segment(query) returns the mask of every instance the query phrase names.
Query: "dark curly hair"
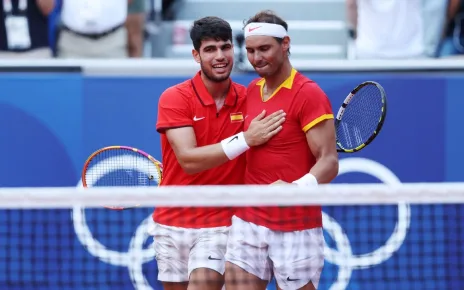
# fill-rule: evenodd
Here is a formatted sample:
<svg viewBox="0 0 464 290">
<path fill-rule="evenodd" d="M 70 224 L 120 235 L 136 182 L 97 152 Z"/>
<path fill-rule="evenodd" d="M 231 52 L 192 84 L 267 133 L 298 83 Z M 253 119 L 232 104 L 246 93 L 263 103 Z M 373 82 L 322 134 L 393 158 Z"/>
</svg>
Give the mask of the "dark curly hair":
<svg viewBox="0 0 464 290">
<path fill-rule="evenodd" d="M 190 31 L 190 37 L 192 41 L 195 50 L 199 50 L 201 46 L 203 40 L 210 39 L 220 40 L 225 41 L 232 40 L 232 30 L 230 24 L 226 21 L 218 17 L 208 16 L 194 21 L 193 25 Z"/>
</svg>

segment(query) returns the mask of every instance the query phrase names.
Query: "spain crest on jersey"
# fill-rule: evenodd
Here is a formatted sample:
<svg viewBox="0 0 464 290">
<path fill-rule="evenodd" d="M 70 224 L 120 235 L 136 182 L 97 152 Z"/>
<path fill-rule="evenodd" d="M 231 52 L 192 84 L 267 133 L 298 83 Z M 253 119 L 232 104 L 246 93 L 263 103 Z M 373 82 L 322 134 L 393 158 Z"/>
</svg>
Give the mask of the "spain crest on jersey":
<svg viewBox="0 0 464 290">
<path fill-rule="evenodd" d="M 231 113 L 230 115 L 230 119 L 232 123 L 235 122 L 243 122 L 244 118 L 242 112 L 237 112 L 235 113 Z"/>
</svg>

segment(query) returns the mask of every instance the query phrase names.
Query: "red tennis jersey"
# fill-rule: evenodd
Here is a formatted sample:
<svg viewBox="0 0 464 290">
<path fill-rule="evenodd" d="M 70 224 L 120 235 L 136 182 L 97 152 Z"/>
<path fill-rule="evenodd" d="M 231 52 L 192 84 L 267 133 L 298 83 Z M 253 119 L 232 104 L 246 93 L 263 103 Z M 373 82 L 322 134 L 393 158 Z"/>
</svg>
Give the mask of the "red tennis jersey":
<svg viewBox="0 0 464 290">
<path fill-rule="evenodd" d="M 158 107 L 157 131 L 161 134 L 162 160 L 163 166 L 163 178 L 160 186 L 187 185 L 224 185 L 243 184 L 243 180 L 246 163 L 244 154 L 218 167 L 195 174 L 187 174 L 181 167 L 165 134 L 165 130 L 189 126 L 193 127 L 198 147 L 217 143 L 226 138 L 243 131 L 244 123 L 246 87 L 232 82 L 223 106 L 218 113 L 214 99 L 207 90 L 201 78 L 200 71 L 193 78 L 167 89 L 160 97 Z M 194 207 L 190 208 L 186 207 L 157 207 L 152 216 L 154 221 L 164 225 L 188 228 L 201 228 L 227 226 L 231 225 L 231 218 L 233 214 L 232 208 Z"/>
<path fill-rule="evenodd" d="M 293 69 L 290 77 L 284 81 L 267 101 L 262 101 L 262 89 L 265 83 L 264 79 L 255 80 L 248 86 L 247 97 L 247 111 L 248 117 L 245 121 L 245 129 L 249 127 L 250 121 L 264 109 L 270 114 L 282 108 L 286 113 L 286 120 L 281 131 L 264 145 L 250 148 L 246 153 L 247 163 L 245 177 L 245 184 L 269 184 L 280 179 L 286 182 L 293 182 L 308 173 L 316 161 L 309 148 L 306 137 L 306 132 L 323 120 L 333 119 L 333 113 L 329 99 L 317 84 Z M 293 206 L 291 207 L 250 207 L 237 209 L 236 215 L 242 219 L 277 231 L 295 231 L 313 228 L 322 226 L 322 212 L 320 206 Z"/>
</svg>

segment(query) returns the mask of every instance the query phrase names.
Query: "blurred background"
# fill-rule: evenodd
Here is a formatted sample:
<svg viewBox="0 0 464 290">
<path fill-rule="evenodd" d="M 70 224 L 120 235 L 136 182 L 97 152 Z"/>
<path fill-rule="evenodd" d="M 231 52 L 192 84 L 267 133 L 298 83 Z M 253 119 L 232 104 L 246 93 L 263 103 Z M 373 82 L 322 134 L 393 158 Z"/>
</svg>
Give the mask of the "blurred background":
<svg viewBox="0 0 464 290">
<path fill-rule="evenodd" d="M 292 59 L 394 59 L 417 58 L 441 58 L 461 55 L 464 51 L 462 29 L 463 4 L 461 0 L 410 0 L 406 1 L 390 0 L 249 0 L 228 1 L 224 0 L 116 0 L 112 1 L 68 0 L 2 0 L 4 22 L 0 22 L 0 57 L 67 58 L 191 58 L 191 43 L 189 37 L 189 29 L 193 20 L 210 15 L 219 16 L 230 22 L 235 35 L 239 36 L 243 27 L 243 21 L 262 9 L 271 9 L 288 21 L 292 43 Z M 238 54 L 243 45 L 236 42 Z"/>
<path fill-rule="evenodd" d="M 192 59 L 189 29 L 194 20 L 206 16 L 219 16 L 230 22 L 234 32 L 236 63 L 232 79 L 246 86 L 256 76 L 244 55 L 242 31 L 243 21 L 263 9 L 272 9 L 288 22 L 291 41 L 291 61 L 295 68 L 318 83 L 327 94 L 334 109 L 338 108 L 349 92 L 362 81 L 378 81 L 387 91 L 388 111 L 383 130 L 373 143 L 359 153 L 340 155 L 340 173 L 334 183 L 370 183 L 449 182 L 464 181 L 462 150 L 464 132 L 461 125 L 464 92 L 464 0 L 98 0 L 0 0 L 0 149 L 0 190 L 15 187 L 68 187 L 72 190 L 79 185 L 82 167 L 88 156 L 97 149 L 112 145 L 125 145 L 140 148 L 161 161 L 160 139 L 155 129 L 158 99 L 165 89 L 192 77 L 199 67 Z M 35 210 L 0 210 L 0 289 L 162 289 L 157 277 L 157 267 L 144 230 L 152 207 L 121 213 L 75 207 L 67 210 L 40 209 L 45 203 Z M 462 247 L 464 240 L 464 205 L 438 204 L 428 206 L 407 205 L 366 208 L 362 207 L 324 208 L 327 246 L 338 251 L 338 259 L 327 259 L 319 289 L 464 289 L 464 254 Z M 421 186 L 410 192 L 420 197 Z M 7 194 L 0 196 L 0 202 L 8 200 Z M 62 190 L 71 197 L 77 192 Z"/>
</svg>

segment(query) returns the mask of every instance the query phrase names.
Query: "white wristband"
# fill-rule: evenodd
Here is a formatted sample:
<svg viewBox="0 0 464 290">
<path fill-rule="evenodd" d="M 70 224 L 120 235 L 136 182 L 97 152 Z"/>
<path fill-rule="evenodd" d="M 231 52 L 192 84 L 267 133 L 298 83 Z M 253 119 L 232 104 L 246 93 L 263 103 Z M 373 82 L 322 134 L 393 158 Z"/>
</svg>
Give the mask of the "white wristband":
<svg viewBox="0 0 464 290">
<path fill-rule="evenodd" d="M 222 147 L 229 160 L 233 160 L 234 159 L 246 151 L 250 148 L 246 142 L 243 131 L 239 133 L 223 140 L 221 142 Z"/>
<path fill-rule="evenodd" d="M 318 182 L 315 176 L 309 173 L 299 179 L 292 182 L 302 187 L 313 186 L 317 186 L 318 184 Z"/>
</svg>

